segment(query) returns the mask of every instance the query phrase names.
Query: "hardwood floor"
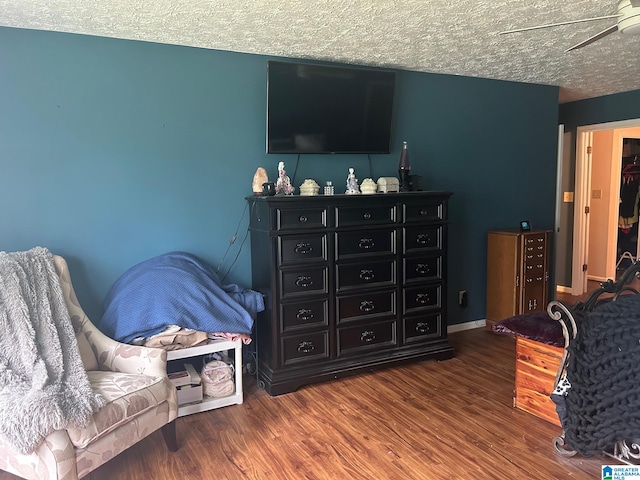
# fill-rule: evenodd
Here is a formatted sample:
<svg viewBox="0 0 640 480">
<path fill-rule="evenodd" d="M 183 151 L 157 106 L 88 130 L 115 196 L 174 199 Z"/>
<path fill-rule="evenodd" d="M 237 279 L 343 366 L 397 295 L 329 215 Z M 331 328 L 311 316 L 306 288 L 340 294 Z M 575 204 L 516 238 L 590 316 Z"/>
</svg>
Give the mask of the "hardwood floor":
<svg viewBox="0 0 640 480">
<path fill-rule="evenodd" d="M 587 280 L 587 292 L 581 295 L 577 295 L 575 296 L 568 293 L 558 292 L 556 294 L 556 299 L 562 301 L 568 305 L 572 305 L 579 301 L 584 301 L 592 292 L 600 287 L 600 282 L 593 280 Z"/>
<path fill-rule="evenodd" d="M 158 431 L 86 477 L 90 480 L 139 479 L 386 479 L 530 479 L 559 478 L 592 479 L 601 478 L 601 465 L 612 463 L 605 457 L 563 459 L 554 452 L 550 439 L 559 433 L 558 427 L 512 407 L 515 359 L 513 337 L 494 334 L 483 328 L 451 334 L 450 340 L 456 351 L 455 358 L 440 362 L 425 362 L 392 368 L 305 387 L 289 394 L 273 397 L 258 389 L 250 377 L 245 382 L 246 394 L 244 404 L 179 418 L 177 428 L 180 450 L 174 454 L 168 451 Z M 0 480 L 16 478 L 0 472 Z"/>
</svg>

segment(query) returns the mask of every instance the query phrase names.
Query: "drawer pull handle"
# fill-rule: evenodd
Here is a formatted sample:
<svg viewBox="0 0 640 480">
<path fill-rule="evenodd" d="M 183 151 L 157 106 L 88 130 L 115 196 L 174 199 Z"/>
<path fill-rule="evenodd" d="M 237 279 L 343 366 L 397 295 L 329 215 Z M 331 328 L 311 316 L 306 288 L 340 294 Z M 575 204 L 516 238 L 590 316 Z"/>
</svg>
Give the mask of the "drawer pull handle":
<svg viewBox="0 0 640 480">
<path fill-rule="evenodd" d="M 309 276 L 300 276 L 296 279 L 295 283 L 297 286 L 305 288 L 310 287 L 313 283 L 313 279 Z"/>
<path fill-rule="evenodd" d="M 368 312 L 366 313 L 373 311 L 375 307 L 373 301 L 367 300 L 360 302 L 360 304 L 359 309 L 363 312 Z"/>
<path fill-rule="evenodd" d="M 544 250 L 544 246 L 538 246 L 538 248 L 537 246 L 538 250 Z"/>
<path fill-rule="evenodd" d="M 308 221 L 308 217 L 304 216 L 306 215 L 301 215 L 299 218 L 299 222 L 302 223 L 306 223 Z"/>
<path fill-rule="evenodd" d="M 540 282 L 543 280 L 543 277 L 537 277 L 536 280 Z"/>
<path fill-rule="evenodd" d="M 420 304 L 425 305 L 429 303 L 430 301 L 429 294 L 425 293 L 418 293 L 416 296 L 416 302 Z"/>
<path fill-rule="evenodd" d="M 526 279 L 527 283 L 532 283 L 533 281 L 533 279 L 532 278 L 528 278 Z"/>
<path fill-rule="evenodd" d="M 301 353 L 309 353 L 315 350 L 315 348 L 312 342 L 308 341 L 302 341 L 298 346 L 297 350 Z"/>
<path fill-rule="evenodd" d="M 361 334 L 361 341 L 365 343 L 370 343 L 374 341 L 376 337 L 374 332 L 372 331 L 363 331 Z"/>
<path fill-rule="evenodd" d="M 375 276 L 373 270 L 368 270 L 362 269 L 359 276 L 361 280 L 368 281 L 373 280 Z"/>
<path fill-rule="evenodd" d="M 421 209 L 420 211 L 420 215 L 423 216 L 428 216 L 430 213 L 431 212 L 427 209 Z"/>
<path fill-rule="evenodd" d="M 532 265 L 528 265 L 525 267 L 529 270 L 533 269 L 533 266 Z"/>
<path fill-rule="evenodd" d="M 421 263 L 416 266 L 416 273 L 417 273 L 421 275 L 426 275 L 430 273 L 430 269 L 428 264 L 423 264 Z"/>
<path fill-rule="evenodd" d="M 429 234 L 425 233 L 421 233 L 417 235 L 416 241 L 418 244 L 425 245 L 429 243 L 430 242 L 430 238 Z"/>
<path fill-rule="evenodd" d="M 367 214 L 366 212 L 363 216 L 363 218 L 366 220 L 370 220 L 371 218 L 371 214 L 367 212 Z"/>
<path fill-rule="evenodd" d="M 425 334 L 429 332 L 429 324 L 425 322 L 418 322 L 416 325 L 416 332 L 421 334 Z"/>
<path fill-rule="evenodd" d="M 307 321 L 313 319 L 314 317 L 312 310 L 308 309 L 300 309 L 297 314 L 296 317 L 300 320 Z"/>
<path fill-rule="evenodd" d="M 368 249 L 372 248 L 375 244 L 372 238 L 361 238 L 358 245 L 360 249 Z"/>
<path fill-rule="evenodd" d="M 294 249 L 294 252 L 298 254 L 305 255 L 311 252 L 312 252 L 313 248 L 310 243 L 303 242 L 299 242 L 301 243 L 297 243 Z"/>
</svg>

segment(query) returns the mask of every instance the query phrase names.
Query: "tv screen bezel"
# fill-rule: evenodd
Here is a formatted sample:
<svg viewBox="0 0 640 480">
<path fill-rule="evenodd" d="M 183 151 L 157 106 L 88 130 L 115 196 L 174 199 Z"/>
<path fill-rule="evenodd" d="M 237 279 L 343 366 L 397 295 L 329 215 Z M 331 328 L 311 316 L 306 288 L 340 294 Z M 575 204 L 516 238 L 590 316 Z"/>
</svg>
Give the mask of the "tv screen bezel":
<svg viewBox="0 0 640 480">
<path fill-rule="evenodd" d="M 343 64 L 328 64 L 309 62 L 302 62 L 275 60 L 267 60 L 267 90 L 266 133 L 266 154 L 329 154 L 333 155 L 340 154 L 389 154 L 391 150 L 391 144 L 395 106 L 396 84 L 396 72 L 392 70 Z M 270 122 L 270 112 L 273 107 L 270 103 L 270 90 L 271 86 L 270 67 L 273 64 L 285 64 L 289 66 L 308 66 L 323 69 L 331 69 L 344 70 L 348 72 L 352 71 L 356 71 L 360 73 L 374 72 L 379 75 L 380 74 L 387 75 L 391 81 L 391 101 L 388 112 L 385 117 L 387 127 L 385 138 L 385 149 L 374 149 L 370 148 L 345 150 L 313 149 L 314 150 L 298 148 L 280 149 L 273 147 L 271 139 Z"/>
</svg>

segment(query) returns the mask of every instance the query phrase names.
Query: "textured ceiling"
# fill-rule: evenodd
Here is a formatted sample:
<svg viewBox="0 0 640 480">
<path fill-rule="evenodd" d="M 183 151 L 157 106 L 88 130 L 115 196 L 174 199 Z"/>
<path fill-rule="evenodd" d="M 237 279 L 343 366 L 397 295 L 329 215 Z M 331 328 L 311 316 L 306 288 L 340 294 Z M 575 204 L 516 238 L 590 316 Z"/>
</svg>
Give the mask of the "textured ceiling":
<svg viewBox="0 0 640 480">
<path fill-rule="evenodd" d="M 34 29 L 59 31 L 251 53 L 389 67 L 410 70 L 554 85 L 560 86 L 560 101 L 565 102 L 632 90 L 640 89 L 639 37 L 615 33 L 587 47 L 565 54 L 564 50 L 616 23 L 611 19 L 506 35 L 496 35 L 501 30 L 612 14 L 616 13 L 616 0 L 468 0 L 455 2 L 448 0 L 191 0 L 0 0 L 0 25 Z"/>
</svg>

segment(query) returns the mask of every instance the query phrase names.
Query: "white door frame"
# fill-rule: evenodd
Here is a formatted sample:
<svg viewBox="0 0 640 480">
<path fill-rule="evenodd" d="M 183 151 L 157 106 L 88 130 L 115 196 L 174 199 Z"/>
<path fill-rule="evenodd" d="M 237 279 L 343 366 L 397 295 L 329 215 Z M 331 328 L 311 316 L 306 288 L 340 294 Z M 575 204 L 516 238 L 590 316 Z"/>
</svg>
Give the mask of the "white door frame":
<svg viewBox="0 0 640 480">
<path fill-rule="evenodd" d="M 640 119 L 627 120 L 577 127 L 576 142 L 575 196 L 574 211 L 574 228 L 571 288 L 571 295 L 581 295 L 587 291 L 587 272 L 583 270 L 583 265 L 588 263 L 587 255 L 588 249 L 589 216 L 585 213 L 585 207 L 589 206 L 591 177 L 591 155 L 587 153 L 587 147 L 590 146 L 594 131 L 609 130 L 640 126 Z M 616 226 L 609 228 L 610 235 L 617 236 Z M 619 159 L 613 159 L 612 168 L 614 168 L 616 160 L 620 169 L 621 155 Z M 618 143 L 618 136 L 613 140 Z M 615 271 L 611 277 L 615 279 Z M 623 137 L 620 136 L 620 143 Z M 615 214 L 612 218 L 616 218 Z"/>
</svg>

